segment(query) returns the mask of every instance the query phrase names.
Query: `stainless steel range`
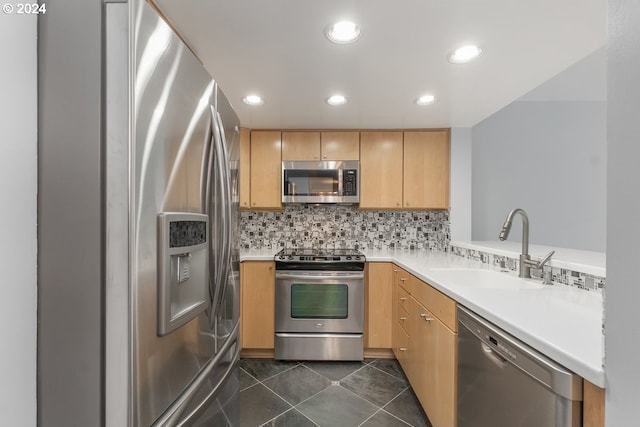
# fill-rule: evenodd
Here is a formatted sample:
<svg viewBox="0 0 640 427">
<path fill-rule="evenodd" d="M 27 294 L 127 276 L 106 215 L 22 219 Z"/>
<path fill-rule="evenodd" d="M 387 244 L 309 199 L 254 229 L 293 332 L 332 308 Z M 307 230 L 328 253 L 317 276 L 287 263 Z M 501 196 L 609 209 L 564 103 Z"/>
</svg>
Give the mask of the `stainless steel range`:
<svg viewBox="0 0 640 427">
<path fill-rule="evenodd" d="M 284 249 L 274 256 L 276 267 L 275 312 L 275 358 L 283 360 L 363 360 L 364 302 L 364 278 L 365 256 L 357 250 L 332 250 Z"/>
</svg>

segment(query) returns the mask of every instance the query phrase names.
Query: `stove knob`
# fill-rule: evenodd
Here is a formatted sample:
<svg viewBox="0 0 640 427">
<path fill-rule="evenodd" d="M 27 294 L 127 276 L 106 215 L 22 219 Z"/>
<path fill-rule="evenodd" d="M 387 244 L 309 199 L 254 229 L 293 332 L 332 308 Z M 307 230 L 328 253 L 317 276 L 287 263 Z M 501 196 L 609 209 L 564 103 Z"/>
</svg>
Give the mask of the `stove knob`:
<svg viewBox="0 0 640 427">
<path fill-rule="evenodd" d="M 346 256 L 347 261 L 348 260 L 351 260 L 353 258 L 350 256 Z"/>
<path fill-rule="evenodd" d="M 283 259 L 286 257 L 284 255 L 280 255 L 279 258 L 279 259 Z"/>
<path fill-rule="evenodd" d="M 355 256 L 355 260 L 360 260 L 361 258 L 361 256 Z"/>
<path fill-rule="evenodd" d="M 289 255 L 291 256 L 288 256 L 288 260 L 293 260 L 293 256 Z"/>
</svg>

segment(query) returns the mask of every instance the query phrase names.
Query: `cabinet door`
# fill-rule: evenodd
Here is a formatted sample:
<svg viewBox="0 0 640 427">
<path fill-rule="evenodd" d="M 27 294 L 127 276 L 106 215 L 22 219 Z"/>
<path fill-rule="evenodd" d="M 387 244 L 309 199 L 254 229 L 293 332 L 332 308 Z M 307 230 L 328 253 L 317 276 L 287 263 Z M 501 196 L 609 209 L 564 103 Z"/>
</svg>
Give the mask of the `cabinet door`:
<svg viewBox="0 0 640 427">
<path fill-rule="evenodd" d="M 411 209 L 449 209 L 450 146 L 448 130 L 439 130 L 437 131 L 426 131 L 404 132 L 404 174 L 403 181 L 404 185 L 403 198 L 404 207 Z"/>
<path fill-rule="evenodd" d="M 391 348 L 392 323 L 390 320 L 392 317 L 392 306 L 393 302 L 392 291 L 392 265 L 389 263 L 367 263 L 367 278 L 366 299 L 367 303 L 366 338 L 366 348 Z"/>
<path fill-rule="evenodd" d="M 259 349 L 274 349 L 275 285 L 275 267 L 273 261 L 256 261 L 254 262 L 242 262 L 241 267 L 241 292 L 242 308 L 241 312 L 242 318 L 242 348 Z"/>
<path fill-rule="evenodd" d="M 407 374 L 413 389 L 434 427 L 448 427 L 456 425 L 456 380 L 457 346 L 456 335 L 445 326 L 429 311 L 412 297 L 410 329 L 410 370 Z"/>
<path fill-rule="evenodd" d="M 338 131 L 327 131 L 321 133 L 321 155 L 323 160 L 360 160 L 360 136 L 359 132 L 350 131 L 346 132 Z"/>
<path fill-rule="evenodd" d="M 426 335 L 430 338 L 426 343 L 427 365 L 426 388 L 429 392 L 425 408 L 433 427 L 447 427 L 456 425 L 456 408 L 457 384 L 456 380 L 457 346 L 456 335 L 432 315 L 433 320 L 427 321 L 430 332 Z"/>
<path fill-rule="evenodd" d="M 281 209 L 281 132 L 277 131 L 256 131 L 251 132 L 250 171 L 250 178 L 251 186 L 250 192 L 251 208 L 260 209 Z"/>
<path fill-rule="evenodd" d="M 240 209 L 250 209 L 250 176 L 251 158 L 250 153 L 251 149 L 250 138 L 250 130 L 241 127 L 240 132 Z"/>
<path fill-rule="evenodd" d="M 413 390 L 426 412 L 427 405 L 427 401 L 433 391 L 428 389 L 427 382 L 427 377 L 429 374 L 429 367 L 427 358 L 428 350 L 430 343 L 430 330 L 428 322 L 424 320 L 427 312 L 414 298 L 410 298 L 410 310 L 409 333 L 411 340 L 411 348 L 409 368 L 410 372 L 405 372 L 410 381 Z M 431 413 L 427 413 L 430 419 Z"/>
<path fill-rule="evenodd" d="M 390 209 L 402 207 L 403 151 L 403 132 L 386 131 L 382 132 L 360 132 L 360 154 L 361 182 L 360 209 Z"/>
<path fill-rule="evenodd" d="M 282 161 L 287 161 L 304 160 L 311 161 L 320 159 L 320 132 L 312 132 L 308 131 L 300 132 L 294 132 L 284 131 L 282 134 Z"/>
</svg>

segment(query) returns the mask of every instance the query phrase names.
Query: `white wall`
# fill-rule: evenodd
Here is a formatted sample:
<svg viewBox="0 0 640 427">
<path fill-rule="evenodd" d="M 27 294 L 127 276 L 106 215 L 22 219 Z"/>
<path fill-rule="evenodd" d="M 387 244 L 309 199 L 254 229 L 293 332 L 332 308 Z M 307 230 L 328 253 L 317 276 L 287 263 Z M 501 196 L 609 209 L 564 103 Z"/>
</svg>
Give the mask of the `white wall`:
<svg viewBox="0 0 640 427">
<path fill-rule="evenodd" d="M 638 328 L 638 306 L 640 302 L 640 273 L 637 266 L 640 255 L 640 168 L 637 163 L 640 158 L 639 136 L 640 132 L 640 83 L 638 79 L 640 69 L 640 1 L 609 0 L 608 75 L 608 115 L 607 120 L 608 154 L 607 251 L 607 284 L 605 298 L 605 351 L 606 355 L 605 368 L 607 377 L 606 392 L 606 425 L 612 427 L 638 425 L 638 405 L 640 401 L 640 342 Z"/>
<path fill-rule="evenodd" d="M 450 220 L 451 240 L 456 241 L 467 241 L 471 240 L 471 194 L 472 172 L 472 139 L 471 128 L 451 128 L 451 157 L 450 188 L 450 199 L 451 206 L 450 213 Z"/>
<path fill-rule="evenodd" d="M 473 149 L 472 154 L 472 218 L 473 240 L 496 240 L 507 213 L 515 207 L 526 209 L 530 220 L 530 243 L 605 252 L 606 229 L 606 103 L 602 101 L 586 102 L 543 102 L 517 101 L 504 108 L 472 128 Z M 518 219 L 514 224 L 509 240 L 519 241 L 521 237 L 521 224 Z"/>
<path fill-rule="evenodd" d="M 0 195 L 2 208 L 0 212 L 0 316 L 0 425 L 16 427 L 36 426 L 36 303 L 37 299 L 36 258 L 37 135 L 36 17 L 1 13 L 0 18 L 0 57 L 2 61 L 0 72 L 0 139 L 2 153 L 0 157 Z"/>
</svg>

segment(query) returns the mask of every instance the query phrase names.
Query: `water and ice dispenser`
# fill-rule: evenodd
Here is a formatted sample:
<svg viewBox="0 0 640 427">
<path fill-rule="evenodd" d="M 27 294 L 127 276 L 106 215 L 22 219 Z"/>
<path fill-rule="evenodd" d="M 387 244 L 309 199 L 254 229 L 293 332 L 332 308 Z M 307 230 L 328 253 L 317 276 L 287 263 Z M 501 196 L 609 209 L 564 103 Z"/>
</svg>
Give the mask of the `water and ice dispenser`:
<svg viewBox="0 0 640 427">
<path fill-rule="evenodd" d="M 207 308 L 209 295 L 208 246 L 208 233 L 209 223 L 207 215 L 191 213 L 161 213 L 158 217 L 158 335 L 162 336 L 168 334 L 194 318 Z"/>
</svg>

